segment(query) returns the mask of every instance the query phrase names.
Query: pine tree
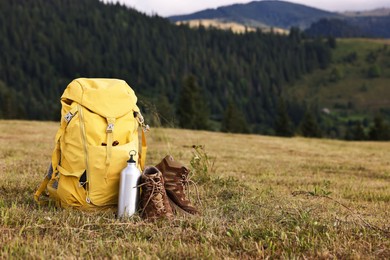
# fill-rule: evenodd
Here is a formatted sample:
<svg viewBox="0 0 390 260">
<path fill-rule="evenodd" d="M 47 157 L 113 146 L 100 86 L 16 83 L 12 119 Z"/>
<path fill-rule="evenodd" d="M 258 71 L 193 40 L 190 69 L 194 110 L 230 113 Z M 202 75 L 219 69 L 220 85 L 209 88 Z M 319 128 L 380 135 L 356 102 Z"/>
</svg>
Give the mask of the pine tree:
<svg viewBox="0 0 390 260">
<path fill-rule="evenodd" d="M 157 106 L 157 108 L 158 116 L 160 120 L 160 124 L 164 126 L 170 126 L 170 127 L 174 126 L 174 109 L 172 103 L 169 102 L 168 98 L 164 95 L 158 99 L 158 102 L 156 102 Z"/>
<path fill-rule="evenodd" d="M 301 134 L 305 137 L 321 137 L 322 134 L 316 119 L 312 112 L 308 109 L 307 109 L 303 118 L 300 125 L 300 130 Z"/>
<path fill-rule="evenodd" d="M 363 125 L 361 121 L 359 121 L 351 125 L 350 124 L 348 125 L 345 137 L 346 140 L 354 140 L 359 141 L 368 139 L 365 133 Z"/>
<path fill-rule="evenodd" d="M 376 116 L 374 119 L 374 124 L 370 129 L 369 136 L 370 140 L 381 141 L 390 140 L 390 126 L 384 121 L 383 117 L 379 116 Z"/>
<path fill-rule="evenodd" d="M 354 140 L 366 140 L 367 138 L 365 133 L 364 128 L 361 122 L 360 121 L 356 123 L 353 129 L 353 136 Z"/>
<path fill-rule="evenodd" d="M 221 131 L 223 132 L 238 133 L 247 133 L 249 132 L 249 128 L 244 115 L 239 109 L 238 107 L 233 101 L 229 100 L 227 107 L 224 114 L 221 126 Z"/>
<path fill-rule="evenodd" d="M 289 137 L 293 135 L 295 133 L 294 132 L 291 120 L 288 114 L 284 100 L 282 98 L 279 100 L 279 104 L 278 106 L 276 119 L 274 124 L 274 128 L 276 135 L 281 136 Z"/>
<path fill-rule="evenodd" d="M 209 117 L 208 109 L 206 105 L 204 96 L 203 96 L 200 88 L 198 85 L 194 76 L 190 75 L 185 78 L 180 94 L 176 110 L 177 115 L 180 127 L 184 128 L 193 129 L 209 129 L 208 121 Z"/>
<path fill-rule="evenodd" d="M 327 41 L 328 44 L 330 48 L 335 49 L 337 46 L 336 38 L 332 36 L 328 36 Z"/>
</svg>

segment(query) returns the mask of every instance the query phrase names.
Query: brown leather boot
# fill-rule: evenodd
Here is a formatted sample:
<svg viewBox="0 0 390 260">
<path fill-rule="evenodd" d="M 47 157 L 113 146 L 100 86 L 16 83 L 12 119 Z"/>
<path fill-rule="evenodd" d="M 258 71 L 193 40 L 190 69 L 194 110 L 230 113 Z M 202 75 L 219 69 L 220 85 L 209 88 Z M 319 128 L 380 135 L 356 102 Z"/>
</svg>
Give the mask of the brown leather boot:
<svg viewBox="0 0 390 260">
<path fill-rule="evenodd" d="M 164 186 L 164 179 L 161 172 L 154 166 L 150 166 L 146 167 L 141 176 L 141 183 L 142 191 L 140 199 L 140 205 L 142 210 L 141 214 L 144 218 L 153 220 L 155 219 L 164 217 L 169 219 L 173 218 L 173 214 Z"/>
<path fill-rule="evenodd" d="M 187 189 L 189 182 L 188 176 L 189 172 L 188 168 L 176 161 L 175 161 L 173 157 L 168 155 L 155 167 L 160 171 L 161 171 L 164 179 L 166 192 L 169 198 L 174 204 L 174 206 L 178 206 L 179 208 L 187 213 L 194 214 L 198 214 L 199 212 L 191 203 L 186 196 L 185 192 Z"/>
</svg>

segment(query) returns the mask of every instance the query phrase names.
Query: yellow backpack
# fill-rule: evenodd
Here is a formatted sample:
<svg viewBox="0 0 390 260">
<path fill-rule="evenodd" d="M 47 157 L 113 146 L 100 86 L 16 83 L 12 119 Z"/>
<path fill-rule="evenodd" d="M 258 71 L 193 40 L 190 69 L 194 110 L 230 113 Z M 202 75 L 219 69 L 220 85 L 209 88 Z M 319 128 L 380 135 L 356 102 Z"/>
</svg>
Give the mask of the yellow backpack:
<svg viewBox="0 0 390 260">
<path fill-rule="evenodd" d="M 61 124 L 55 138 L 55 148 L 52 155 L 51 166 L 44 180 L 34 195 L 34 199 L 38 202 L 42 192 L 46 190 L 49 196 L 61 207 L 74 207 L 85 210 L 92 210 L 116 207 L 118 200 L 119 180 L 121 170 L 126 167 L 130 152 L 135 151 L 139 156 L 135 158 L 141 171 L 144 167 L 146 156 L 146 137 L 142 130 L 142 150 L 139 154 L 138 126 L 145 127 L 141 113 L 136 104 L 137 98 L 134 92 L 125 81 L 116 79 L 79 78 L 72 81 L 65 90 L 61 98 L 62 109 L 61 114 Z"/>
</svg>

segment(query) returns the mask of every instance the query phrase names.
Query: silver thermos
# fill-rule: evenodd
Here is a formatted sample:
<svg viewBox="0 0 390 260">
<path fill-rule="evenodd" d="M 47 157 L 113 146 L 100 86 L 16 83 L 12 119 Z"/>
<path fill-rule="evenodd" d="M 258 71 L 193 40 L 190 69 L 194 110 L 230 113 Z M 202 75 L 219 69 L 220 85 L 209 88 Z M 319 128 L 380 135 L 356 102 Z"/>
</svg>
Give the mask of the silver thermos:
<svg viewBox="0 0 390 260">
<path fill-rule="evenodd" d="M 134 151 L 130 151 L 130 158 L 127 162 L 127 166 L 121 171 L 120 180 L 119 192 L 118 197 L 118 218 L 126 217 L 130 217 L 136 212 L 138 204 L 139 196 L 139 187 L 138 187 L 141 175 L 140 171 L 136 165 L 136 161 L 132 157 L 137 153 Z M 134 152 L 134 154 L 131 153 Z"/>
</svg>

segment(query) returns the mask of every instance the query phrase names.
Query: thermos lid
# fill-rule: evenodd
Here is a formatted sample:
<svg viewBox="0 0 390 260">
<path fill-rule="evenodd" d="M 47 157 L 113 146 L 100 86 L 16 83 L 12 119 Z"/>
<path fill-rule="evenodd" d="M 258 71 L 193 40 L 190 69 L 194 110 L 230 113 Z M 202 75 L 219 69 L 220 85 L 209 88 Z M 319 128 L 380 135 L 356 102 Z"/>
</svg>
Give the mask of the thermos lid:
<svg viewBox="0 0 390 260">
<path fill-rule="evenodd" d="M 130 157 L 128 161 L 126 162 L 131 163 L 136 163 L 136 162 L 133 158 L 134 154 L 135 156 L 137 152 L 135 150 L 131 150 L 129 153 Z"/>
</svg>

